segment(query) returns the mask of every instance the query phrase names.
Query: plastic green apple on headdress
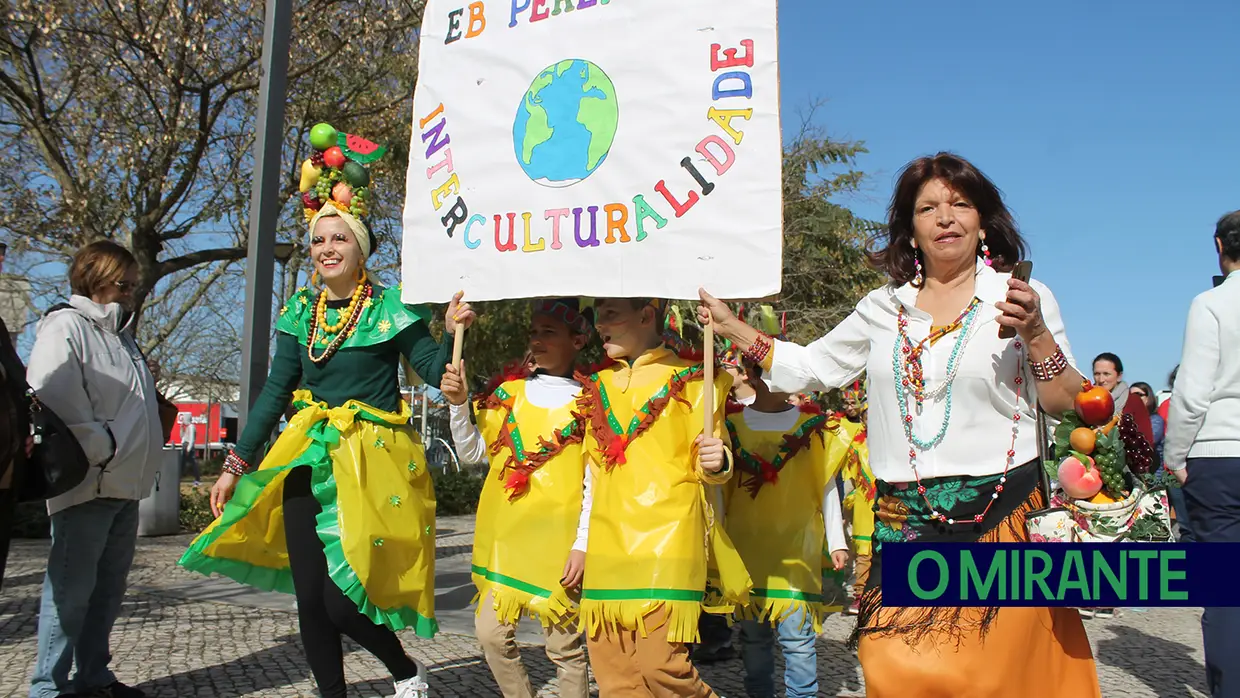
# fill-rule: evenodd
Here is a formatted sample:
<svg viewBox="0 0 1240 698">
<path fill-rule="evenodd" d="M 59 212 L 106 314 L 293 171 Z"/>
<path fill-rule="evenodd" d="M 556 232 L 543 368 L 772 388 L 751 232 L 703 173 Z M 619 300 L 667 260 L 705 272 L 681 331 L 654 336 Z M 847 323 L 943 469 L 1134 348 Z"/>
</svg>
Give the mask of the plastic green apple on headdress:
<svg viewBox="0 0 1240 698">
<path fill-rule="evenodd" d="M 328 123 L 318 123 L 310 131 L 310 141 L 313 151 L 310 158 L 302 163 L 299 188 L 307 222 L 312 224 L 328 205 L 347 220 L 351 218 L 359 222 L 367 216 L 369 205 L 372 199 L 370 187 L 371 181 L 369 165 L 379 160 L 386 152 L 386 148 L 358 136 L 340 132 Z"/>
</svg>

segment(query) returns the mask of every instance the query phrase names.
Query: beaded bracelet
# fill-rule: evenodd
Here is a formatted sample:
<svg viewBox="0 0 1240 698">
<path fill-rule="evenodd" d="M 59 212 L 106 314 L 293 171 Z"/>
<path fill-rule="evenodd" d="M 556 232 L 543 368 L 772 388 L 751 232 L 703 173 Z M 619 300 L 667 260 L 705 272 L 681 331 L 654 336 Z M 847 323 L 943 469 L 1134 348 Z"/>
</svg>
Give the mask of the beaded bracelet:
<svg viewBox="0 0 1240 698">
<path fill-rule="evenodd" d="M 1069 365 L 1066 357 L 1061 347 L 1057 346 L 1054 354 L 1040 361 L 1030 361 L 1030 365 L 1033 375 L 1036 380 L 1045 382 L 1052 380 L 1068 369 Z"/>
<path fill-rule="evenodd" d="M 224 471 L 238 476 L 244 476 L 250 469 L 250 465 L 243 460 L 233 451 L 229 451 L 223 463 L 222 468 Z"/>
<path fill-rule="evenodd" d="M 766 358 L 773 348 L 772 340 L 764 334 L 759 333 L 748 349 L 742 352 L 743 356 L 748 360 L 754 364 L 763 365 Z"/>
</svg>

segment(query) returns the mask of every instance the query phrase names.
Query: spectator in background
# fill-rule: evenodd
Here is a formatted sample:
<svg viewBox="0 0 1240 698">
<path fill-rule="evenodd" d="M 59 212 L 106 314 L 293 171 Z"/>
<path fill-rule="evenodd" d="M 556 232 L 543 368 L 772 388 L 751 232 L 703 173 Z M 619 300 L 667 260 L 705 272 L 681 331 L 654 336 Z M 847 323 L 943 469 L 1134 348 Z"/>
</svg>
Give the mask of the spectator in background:
<svg viewBox="0 0 1240 698">
<path fill-rule="evenodd" d="M 1133 383 L 1129 392 L 1132 397 L 1137 398 L 1145 405 L 1150 421 L 1153 440 L 1151 443 L 1158 457 L 1158 463 L 1162 462 L 1163 445 L 1165 434 L 1165 420 L 1158 412 L 1157 397 L 1150 385 L 1144 382 Z"/>
<path fill-rule="evenodd" d="M 1240 312 L 1240 210 L 1223 216 L 1216 225 L 1215 242 L 1224 279 L 1218 286 L 1197 296 L 1191 304 L 1187 321 L 1180 370 L 1171 400 L 1164 463 L 1182 484 L 1196 542 L 1240 542 Z M 1212 697 L 1240 697 L 1240 607 L 1209 607 L 1204 610 L 1202 621 L 1207 681 Z"/>
<path fill-rule="evenodd" d="M 1106 352 L 1097 356 L 1093 362 L 1094 384 L 1108 390 L 1114 399 L 1116 414 L 1131 416 L 1147 442 L 1152 445 L 1155 440 L 1150 421 L 1149 411 L 1142 400 L 1130 400 L 1130 388 L 1123 378 L 1123 363 L 1115 353 Z"/>
<path fill-rule="evenodd" d="M 1194 542 L 1195 538 L 1192 530 L 1191 521 L 1182 487 L 1168 487 L 1168 497 L 1175 519 L 1175 525 L 1178 530 L 1177 537 L 1178 542 Z M 1174 388 L 1179 369 L 1178 365 L 1168 376 L 1169 394 L 1158 407 L 1158 414 L 1166 427 L 1170 427 L 1169 410 L 1171 401 L 1170 394 Z M 1162 467 L 1166 467 L 1165 448 L 1165 437 L 1158 453 Z"/>
<path fill-rule="evenodd" d="M 186 464 L 192 469 L 194 480 L 192 484 L 196 487 L 202 484 L 199 464 L 195 452 L 197 441 L 197 430 L 192 415 L 181 425 L 180 436 L 180 442 L 182 465 L 181 471 L 183 475 Z"/>
<path fill-rule="evenodd" d="M 138 281 L 137 263 L 127 249 L 108 240 L 85 245 L 75 256 L 68 272 L 72 293 L 68 307 L 53 310 L 39 323 L 26 378 L 41 400 L 65 421 L 98 471 L 90 473 L 78 487 L 47 501 L 52 539 L 38 622 L 38 653 L 29 698 L 54 698 L 67 695 L 95 698 L 142 698 L 143 692 L 120 683 L 110 668 L 109 634 L 121 608 L 137 539 L 139 500 L 151 492 L 164 440 L 154 379 L 132 335 L 132 292 Z M 76 662 L 76 676 L 70 682 L 69 671 Z"/>
<path fill-rule="evenodd" d="M 33 439 L 30 435 L 29 402 L 25 392 L 25 369 L 16 351 L 4 322 L 0 318 L 0 585 L 2 585 L 10 540 L 12 522 L 18 499 L 17 494 L 21 485 L 20 470 L 33 448 Z"/>
<path fill-rule="evenodd" d="M 1170 406 L 1170 399 L 1179 369 L 1178 364 L 1171 372 L 1168 377 L 1168 389 L 1159 395 L 1159 404 L 1157 410 L 1158 414 L 1163 420 L 1165 424 L 1169 423 L 1168 413 Z"/>
</svg>

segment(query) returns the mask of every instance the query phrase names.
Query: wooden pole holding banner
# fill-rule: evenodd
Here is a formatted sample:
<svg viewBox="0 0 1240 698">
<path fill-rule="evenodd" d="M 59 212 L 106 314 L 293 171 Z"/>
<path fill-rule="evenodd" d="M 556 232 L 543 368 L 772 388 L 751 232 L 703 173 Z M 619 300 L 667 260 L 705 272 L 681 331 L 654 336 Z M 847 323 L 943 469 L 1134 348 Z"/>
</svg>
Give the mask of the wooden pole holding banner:
<svg viewBox="0 0 1240 698">
<path fill-rule="evenodd" d="M 453 338 L 453 348 L 452 365 L 460 371 L 463 352 L 463 347 L 465 328 L 458 323 Z M 461 292 L 462 297 L 465 294 Z"/>
<path fill-rule="evenodd" d="M 461 366 L 465 328 L 458 324 L 454 336 L 452 365 L 459 370 Z"/>
<path fill-rule="evenodd" d="M 704 438 L 713 437 L 715 427 L 714 392 L 715 352 L 713 318 L 705 323 L 703 329 L 704 355 L 704 382 L 703 403 L 705 407 L 704 414 Z"/>
</svg>

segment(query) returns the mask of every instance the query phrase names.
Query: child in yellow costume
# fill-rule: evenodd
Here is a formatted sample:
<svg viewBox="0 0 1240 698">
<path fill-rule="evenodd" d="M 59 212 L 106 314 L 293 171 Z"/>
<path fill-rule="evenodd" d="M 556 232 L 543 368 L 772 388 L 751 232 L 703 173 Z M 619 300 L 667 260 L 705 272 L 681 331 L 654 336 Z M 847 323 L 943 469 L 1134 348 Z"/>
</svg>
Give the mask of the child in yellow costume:
<svg viewBox="0 0 1240 698">
<path fill-rule="evenodd" d="M 590 321 L 577 298 L 534 300 L 528 351 L 534 361 L 533 370 L 522 364 L 498 378 L 499 385 L 487 390 L 475 403 L 478 426 L 470 422 L 464 373 L 449 365 L 440 388 L 450 403 L 450 426 L 461 463 L 491 463 L 477 512 L 472 566 L 479 602 L 475 628 L 488 664 L 505 698 L 533 698 L 534 693 L 516 643 L 516 626 L 522 614 L 538 619 L 544 626 L 547 656 L 558 669 L 558 695 L 568 698 L 587 698 L 588 674 L 583 637 L 576 625 L 576 596 L 584 568 L 589 516 L 589 480 L 582 448 L 584 424 L 574 413 L 581 390 L 573 375 L 575 360 L 591 334 Z"/>
<path fill-rule="evenodd" d="M 731 378 L 721 370 L 714 377 L 712 402 L 705 401 L 702 363 L 673 353 L 660 338 L 666 304 L 645 299 L 606 299 L 596 303 L 596 327 L 607 356 L 616 363 L 581 379 L 583 390 L 580 413 L 588 420 L 585 441 L 594 487 L 581 614 L 588 640 L 590 662 L 602 696 L 609 698 L 671 697 L 712 698 L 716 695 L 699 677 L 690 660 L 686 643 L 696 641 L 707 581 L 708 553 L 720 573 L 723 599 L 733 603 L 746 603 L 750 579 L 707 501 L 704 484 L 726 482 L 732 474 L 723 420 Z M 714 434 L 703 434 L 706 410 L 714 412 Z"/>
<path fill-rule="evenodd" d="M 841 424 L 851 443 L 851 450 L 844 469 L 844 476 L 851 483 L 852 489 L 844 499 L 844 510 L 851 518 L 851 536 L 855 558 L 855 577 L 853 589 L 853 600 L 848 609 L 848 615 L 857 615 L 859 608 L 859 602 L 869 576 L 872 548 L 871 538 L 875 527 L 874 505 L 877 495 L 875 480 L 869 466 L 866 425 L 866 405 L 865 393 L 860 382 L 855 382 L 852 387 L 843 392 L 843 412 L 841 416 Z"/>
<path fill-rule="evenodd" d="M 774 645 L 777 638 L 784 656 L 786 695 L 790 698 L 807 698 L 818 695 L 816 636 L 821 632 L 823 616 L 841 608 L 828 606 L 824 597 L 824 541 L 831 557 L 825 564 L 838 571 L 846 565 L 848 556 L 836 479 L 849 453 L 849 442 L 838 421 L 821 413 L 816 407 L 791 404 L 787 394 L 773 393 L 762 380 L 762 367 L 746 360 L 745 375 L 756 396 L 752 406 L 733 407 L 727 421 L 736 473 L 726 489 L 726 528 L 754 581 L 750 604 L 736 612 L 741 622 L 741 654 L 745 669 L 745 692 L 754 698 L 774 698 Z"/>
<path fill-rule="evenodd" d="M 219 573 L 250 586 L 296 594 L 302 646 L 322 697 L 346 697 L 341 635 L 347 635 L 381 660 L 396 679 L 396 698 L 417 698 L 427 687 L 394 631 L 409 628 L 427 639 L 435 634 L 434 603 L 435 499 L 420 439 L 410 425 L 410 410 L 399 394 L 398 367 L 403 356 L 426 382 L 437 385 L 452 352 L 450 334 L 472 322 L 473 312 L 456 297 L 447 310 L 443 343 L 431 337 L 426 310 L 403 305 L 399 288 L 383 288 L 370 280 L 364 267 L 377 242 L 363 221 L 369 187 L 353 187 L 383 150 L 372 144 L 358 152 L 348 146 L 367 142 L 321 123 L 314 128 L 316 151 L 302 167 L 311 260 L 318 293 L 302 289 L 281 309 L 271 373 L 211 494 L 212 510 L 218 518 L 197 537 L 179 561 L 183 567 L 206 574 Z M 260 464 L 264 444 L 291 401 L 298 411 Z M 337 142 L 351 164 L 343 170 L 324 165 L 322 147 Z"/>
</svg>

